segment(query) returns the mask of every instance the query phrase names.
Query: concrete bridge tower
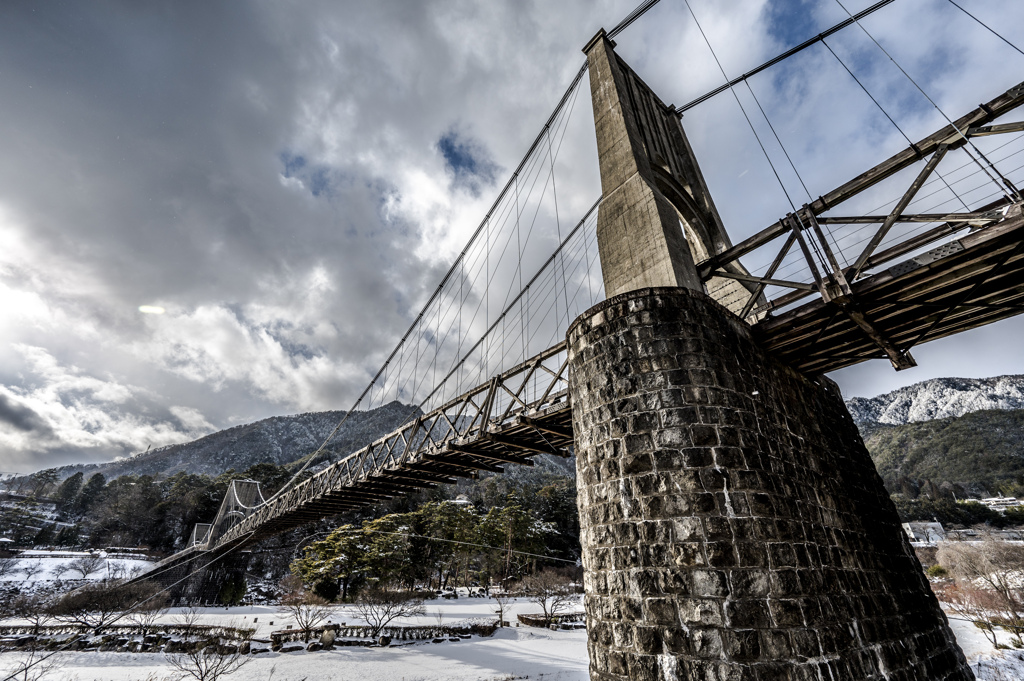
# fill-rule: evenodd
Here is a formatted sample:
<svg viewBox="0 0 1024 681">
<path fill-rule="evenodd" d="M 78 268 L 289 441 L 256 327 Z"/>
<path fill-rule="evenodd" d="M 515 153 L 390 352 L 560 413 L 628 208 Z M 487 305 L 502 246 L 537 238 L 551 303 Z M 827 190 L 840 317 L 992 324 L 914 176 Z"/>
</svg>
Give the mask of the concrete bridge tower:
<svg viewBox="0 0 1024 681">
<path fill-rule="evenodd" d="M 784 679 L 950 679 L 973 678 L 900 525 L 898 516 L 835 384 L 823 376 L 803 376 L 762 351 L 737 313 L 749 293 L 735 281 L 711 280 L 706 289 L 693 264 L 730 246 L 678 118 L 616 54 L 602 30 L 587 46 L 603 193 L 597 228 L 607 300 L 579 317 L 568 331 L 570 383 L 576 444 L 591 676 L 603 680 L 699 679 L 705 681 Z"/>
</svg>

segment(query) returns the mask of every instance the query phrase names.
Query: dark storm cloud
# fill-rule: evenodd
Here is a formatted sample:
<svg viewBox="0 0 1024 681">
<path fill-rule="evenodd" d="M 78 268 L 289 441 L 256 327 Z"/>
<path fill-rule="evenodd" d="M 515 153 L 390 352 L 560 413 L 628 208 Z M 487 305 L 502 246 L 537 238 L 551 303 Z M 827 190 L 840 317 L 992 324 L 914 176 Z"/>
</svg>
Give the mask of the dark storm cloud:
<svg viewBox="0 0 1024 681">
<path fill-rule="evenodd" d="M 286 56 L 287 47 L 273 40 L 251 6 L 215 3 L 166 3 L 160 11 L 135 9 L 129 4 L 5 7 L 0 52 L 3 56 L 7 110 L 0 124 L 22 162 L 4 169 L 4 191 L 13 210 L 31 217 L 34 236 L 55 253 L 87 251 L 88 262 L 127 305 L 159 297 L 187 305 L 217 297 L 246 301 L 258 277 L 312 264 L 324 250 L 366 248 L 366 242 L 346 243 L 339 221 L 361 226 L 368 232 L 380 227 L 376 196 L 357 187 L 337 196 L 345 217 L 329 202 L 318 202 L 281 190 L 277 160 L 294 135 L 295 111 L 306 76 Z M 325 194 L 327 180 L 313 178 L 313 194 Z M 352 278 L 371 273 L 354 266 Z"/>
<path fill-rule="evenodd" d="M 484 196 L 497 175 L 496 152 L 513 159 L 533 131 L 525 128 L 486 143 L 454 123 L 495 109 L 542 122 L 548 102 L 566 80 L 544 57 L 557 44 L 557 63 L 579 61 L 578 46 L 551 33 L 535 46 L 538 63 L 519 59 L 520 36 L 535 33 L 535 8 L 417 3 L 279 3 L 93 3 L 4 4 L 0 9 L 0 136 L 6 143 L 0 166 L 0 224 L 9 257 L 0 256 L 0 286 L 20 303 L 0 314 L 0 384 L 53 419 L 60 445 L 21 438 L 5 442 L 24 462 L 43 455 L 103 457 L 192 437 L 195 429 L 124 399 L 115 407 L 108 394 L 144 394 L 201 414 L 218 427 L 281 412 L 346 407 L 370 377 L 446 268 L 466 219 L 446 192 Z M 514 71 L 534 71 L 551 80 L 533 87 L 538 99 L 529 102 L 490 75 L 503 62 Z M 435 188 L 420 178 L 445 178 L 446 163 L 457 182 Z M 455 129 L 448 139 L 461 162 L 439 151 L 437 141 Z M 162 317 L 144 317 L 136 311 L 143 304 L 167 308 Z M 93 375 L 84 399 L 73 391 Z M 95 429 L 110 429 L 109 437 L 92 437 Z"/>
<path fill-rule="evenodd" d="M 52 430 L 42 417 L 30 408 L 13 400 L 5 395 L 0 394 L 0 423 L 6 424 L 20 431 L 29 432 L 46 435 L 50 434 Z"/>
</svg>

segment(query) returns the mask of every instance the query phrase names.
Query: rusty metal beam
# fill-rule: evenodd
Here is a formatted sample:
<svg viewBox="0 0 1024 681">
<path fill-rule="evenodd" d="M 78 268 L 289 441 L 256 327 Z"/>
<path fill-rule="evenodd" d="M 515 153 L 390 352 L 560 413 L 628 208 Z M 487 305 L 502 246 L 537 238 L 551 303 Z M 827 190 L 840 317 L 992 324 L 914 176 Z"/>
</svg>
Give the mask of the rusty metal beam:
<svg viewBox="0 0 1024 681">
<path fill-rule="evenodd" d="M 849 274 L 849 279 L 856 280 L 862 272 L 867 261 L 920 189 L 942 159 L 949 148 L 947 144 L 940 144 L 904 194 L 871 239 L 855 262 Z"/>
<path fill-rule="evenodd" d="M 816 215 L 820 215 L 908 167 L 920 159 L 931 154 L 943 143 L 951 150 L 961 147 L 968 141 L 956 131 L 986 125 L 1024 104 L 1024 82 L 973 110 L 951 124 L 928 136 L 812 202 L 808 207 Z M 706 280 L 719 268 L 784 235 L 790 229 L 781 220 L 697 265 L 701 278 Z"/>
</svg>

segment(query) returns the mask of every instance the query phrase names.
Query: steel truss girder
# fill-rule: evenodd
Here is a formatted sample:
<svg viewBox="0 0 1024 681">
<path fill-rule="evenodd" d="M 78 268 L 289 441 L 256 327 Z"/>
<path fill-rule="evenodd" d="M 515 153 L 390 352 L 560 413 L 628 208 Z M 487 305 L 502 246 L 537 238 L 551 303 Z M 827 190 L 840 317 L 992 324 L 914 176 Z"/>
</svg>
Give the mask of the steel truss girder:
<svg viewBox="0 0 1024 681">
<path fill-rule="evenodd" d="M 566 457 L 565 447 L 571 446 L 571 420 L 569 415 L 566 348 L 563 341 L 412 420 L 392 432 L 256 506 L 236 511 L 239 521 L 199 548 L 210 550 L 232 543 L 247 543 L 314 518 L 375 503 L 415 490 L 453 482 L 455 477 L 476 477 L 478 471 L 503 472 L 502 464 L 533 465 L 532 457 L 541 453 Z"/>
</svg>

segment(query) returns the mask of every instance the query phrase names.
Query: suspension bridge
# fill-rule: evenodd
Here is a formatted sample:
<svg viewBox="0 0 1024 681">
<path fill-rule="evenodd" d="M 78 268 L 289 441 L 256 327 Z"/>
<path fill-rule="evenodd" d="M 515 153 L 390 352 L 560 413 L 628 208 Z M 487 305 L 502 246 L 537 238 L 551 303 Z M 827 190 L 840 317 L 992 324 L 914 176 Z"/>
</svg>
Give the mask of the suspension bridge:
<svg viewBox="0 0 1024 681">
<path fill-rule="evenodd" d="M 777 179 L 780 172 L 735 91 L 786 58 L 822 45 L 905 138 L 901 127 L 827 41 L 841 31 L 858 29 L 898 66 L 861 22 L 894 0 L 883 0 L 764 64 L 727 83 L 682 107 L 666 104 L 615 51 L 613 38 L 656 3 L 646 2 L 610 32 L 601 32 L 585 48 L 588 58 L 514 173 L 413 323 L 352 408 L 398 399 L 413 406 L 403 427 L 331 462 L 330 438 L 307 459 L 305 472 L 268 499 L 249 481 L 233 481 L 215 519 L 194 529 L 187 546 L 143 576 L 178 585 L 231 552 L 306 523 L 509 465 L 530 465 L 536 455 L 578 456 L 587 591 L 592 673 L 598 678 L 623 678 L 666 653 L 612 639 L 609 631 L 631 617 L 659 631 L 662 642 L 688 626 L 706 626 L 719 637 L 707 655 L 692 641 L 671 652 L 696 670 L 706 656 L 743 666 L 816 658 L 843 678 L 890 678 L 884 667 L 908 624 L 902 620 L 855 636 L 836 630 L 830 643 L 816 633 L 817 654 L 770 652 L 761 629 L 816 627 L 811 601 L 829 598 L 833 611 L 854 612 L 883 597 L 920 620 L 906 665 L 952 670 L 928 678 L 965 678 L 936 604 L 909 575 L 905 542 L 863 445 L 829 441 L 835 432 L 859 443 L 822 374 L 881 357 L 900 370 L 914 366 L 913 347 L 1024 312 L 1024 197 L 1017 187 L 1024 174 L 1013 158 L 1024 150 L 1024 123 L 1012 116 L 1024 103 L 1023 82 L 953 119 L 907 74 L 907 78 L 948 123 L 817 198 L 798 204 L 780 178 L 789 208 L 778 221 L 733 244 L 680 123 L 680 115 L 722 93 L 732 92 Z M 569 165 L 559 154 L 588 70 L 603 191 L 593 204 L 559 193 L 558 181 Z M 700 476 L 640 482 L 673 457 L 705 448 L 707 461 L 690 466 Z M 668 506 L 670 482 L 679 489 L 675 519 L 702 519 L 696 541 L 651 508 Z M 680 597 L 704 599 L 727 615 L 692 615 L 679 600 L 667 622 L 653 609 Z M 644 581 L 643 571 L 688 575 L 685 589 Z M 637 547 L 661 542 L 676 559 L 669 568 Z M 748 91 L 797 177 L 801 176 L 752 88 Z M 734 599 L 751 593 L 766 604 L 743 611 L 729 610 Z M 798 553 L 784 560 L 760 546 L 743 553 L 752 539 Z M 796 620 L 777 613 L 783 597 L 800 601 Z M 860 593 L 862 606 L 840 606 L 835 592 Z M 892 197 L 873 210 L 862 210 L 880 186 Z M 623 578 L 643 593 L 632 606 L 623 600 Z M 749 630 L 758 642 L 727 645 L 738 630 Z M 683 342 L 677 334 L 692 318 L 706 319 Z M 769 393 L 784 407 L 753 404 L 750 397 Z M 800 567 L 808 584 L 778 582 Z M 685 291 L 714 302 L 690 303 L 671 291 Z M 739 586 L 761 569 L 765 575 L 760 587 Z M 847 674 L 853 649 L 865 673 Z M 688 404 L 691 422 L 673 423 Z M 731 545 L 723 559 L 708 547 Z M 796 447 L 796 460 L 778 453 Z M 814 414 L 795 403 L 819 405 Z M 652 456 L 655 464 L 627 463 Z M 745 361 L 734 367 L 733 348 Z M 661 485 L 648 495 L 641 484 Z"/>
</svg>

